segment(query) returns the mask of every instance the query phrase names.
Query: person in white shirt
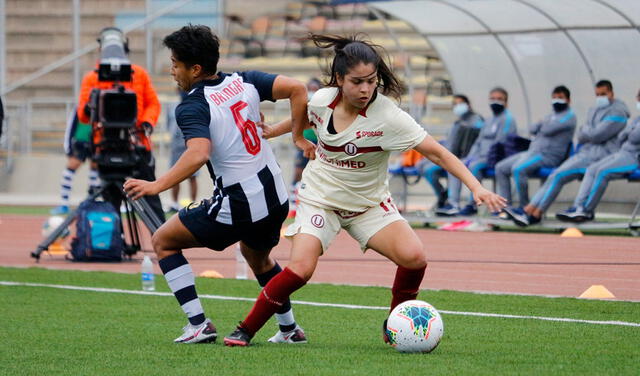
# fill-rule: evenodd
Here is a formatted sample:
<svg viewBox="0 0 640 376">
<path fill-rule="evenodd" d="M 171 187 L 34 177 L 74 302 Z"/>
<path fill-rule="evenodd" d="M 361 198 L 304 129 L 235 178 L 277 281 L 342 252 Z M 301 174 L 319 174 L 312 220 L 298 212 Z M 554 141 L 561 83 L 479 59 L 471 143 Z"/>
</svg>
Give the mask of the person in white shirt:
<svg viewBox="0 0 640 376">
<path fill-rule="evenodd" d="M 303 137 L 304 123 L 287 121 L 265 128 L 265 137 L 273 137 L 292 131 L 294 143 L 311 160 L 303 173 L 295 222 L 288 227 L 285 235 L 293 239 L 290 263 L 265 286 L 249 315 L 224 341 L 227 346 L 247 346 L 253 336 L 288 297 L 310 279 L 320 257 L 340 230 L 345 229 L 360 245 L 363 251 L 370 248 L 388 258 L 398 266 L 392 290 L 391 309 L 402 302 L 416 298 L 427 264 L 426 255 L 421 241 L 398 211 L 389 193 L 387 172 L 389 155 L 393 151 L 416 150 L 460 179 L 473 192 L 476 204 L 485 204 L 494 212 L 505 206 L 505 200 L 486 189 L 454 155 L 436 141 L 408 114 L 399 108 L 387 95 L 398 98 L 401 93 L 401 84 L 384 61 L 379 48 L 355 36 L 351 37 L 313 35 L 309 38 L 320 48 L 332 48 L 335 52 L 327 87 L 317 91 L 308 104 L 309 124 L 316 130 L 318 141 L 317 147 Z M 383 333 L 387 342 L 386 328 Z"/>
</svg>

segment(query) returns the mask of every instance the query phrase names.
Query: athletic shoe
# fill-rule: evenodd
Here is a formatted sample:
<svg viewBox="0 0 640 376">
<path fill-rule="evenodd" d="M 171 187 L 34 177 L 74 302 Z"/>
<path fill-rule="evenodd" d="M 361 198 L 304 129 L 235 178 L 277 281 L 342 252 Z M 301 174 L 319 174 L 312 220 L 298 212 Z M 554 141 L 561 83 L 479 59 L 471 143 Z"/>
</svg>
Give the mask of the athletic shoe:
<svg viewBox="0 0 640 376">
<path fill-rule="evenodd" d="M 503 210 L 513 221 L 517 226 L 525 227 L 530 225 L 530 218 L 534 218 L 528 215 L 522 208 L 518 208 L 510 206 L 506 206 Z"/>
<path fill-rule="evenodd" d="M 437 209 L 436 210 L 435 212 L 437 216 L 455 216 L 459 214 L 459 209 L 458 207 L 451 204 L 447 204 Z"/>
<path fill-rule="evenodd" d="M 304 332 L 302 328 L 296 325 L 295 329 L 287 332 L 283 332 L 279 330 L 275 335 L 268 340 L 268 342 L 273 343 L 282 343 L 299 344 L 308 343 Z"/>
<path fill-rule="evenodd" d="M 572 206 L 565 210 L 556 213 L 556 218 L 561 221 L 568 222 L 573 222 L 574 220 L 574 215 L 576 211 L 576 207 Z"/>
<path fill-rule="evenodd" d="M 52 209 L 50 212 L 51 215 L 64 215 L 69 213 L 69 207 L 66 205 L 61 205 Z"/>
<path fill-rule="evenodd" d="M 594 213 L 590 211 L 586 211 L 583 207 L 578 207 L 574 215 L 576 222 L 581 222 L 590 221 L 594 219 Z"/>
<path fill-rule="evenodd" d="M 468 220 L 461 220 L 463 221 L 459 221 L 446 224 L 438 228 L 439 230 L 452 231 L 457 231 L 462 230 L 468 226 L 472 224 L 472 222 Z"/>
<path fill-rule="evenodd" d="M 239 325 L 232 333 L 224 338 L 224 345 L 232 347 L 235 346 L 249 346 L 250 344 L 251 336 L 242 328 Z"/>
<path fill-rule="evenodd" d="M 202 324 L 195 326 L 190 324 L 186 325 L 183 329 L 184 333 L 179 337 L 174 340 L 174 343 L 204 343 L 215 342 L 217 338 L 217 333 L 216 329 L 212 323 L 210 319 L 206 319 Z"/>
<path fill-rule="evenodd" d="M 459 211 L 459 215 L 464 216 L 472 216 L 477 214 L 477 208 L 474 206 L 476 205 L 469 204 Z"/>
</svg>

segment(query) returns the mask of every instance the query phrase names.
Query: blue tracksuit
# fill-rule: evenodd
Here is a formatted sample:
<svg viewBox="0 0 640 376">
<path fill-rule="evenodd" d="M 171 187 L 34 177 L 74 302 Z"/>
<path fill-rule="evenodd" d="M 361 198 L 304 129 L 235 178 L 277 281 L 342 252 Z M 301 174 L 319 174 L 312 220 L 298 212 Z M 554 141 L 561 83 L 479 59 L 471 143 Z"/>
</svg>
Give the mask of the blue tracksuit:
<svg viewBox="0 0 640 376">
<path fill-rule="evenodd" d="M 625 127 L 629 114 L 627 107 L 622 101 L 615 99 L 606 107 L 593 107 L 589 110 L 586 123 L 578 130 L 578 142 L 583 145 L 576 154 L 565 161 L 553 172 L 531 200 L 532 205 L 545 212 L 557 196 L 564 185 L 571 181 L 582 178 L 586 171 L 587 167 L 620 149 L 620 144 L 617 137 L 619 132 Z"/>
<path fill-rule="evenodd" d="M 579 192 L 574 202 L 574 207 L 582 207 L 586 211 L 593 212 L 598 204 L 604 193 L 610 180 L 623 178 L 628 174 L 632 172 L 639 167 L 640 149 L 640 116 L 637 117 L 619 133 L 617 139 L 622 145 L 621 150 L 604 158 L 588 167 L 580 187 Z"/>
<path fill-rule="evenodd" d="M 479 115 L 471 111 L 469 111 L 457 120 L 455 121 L 446 138 L 444 145 L 447 149 L 451 151 L 453 146 L 456 142 L 456 139 L 459 137 L 461 128 L 469 127 L 482 128 L 484 124 L 483 118 Z M 444 196 L 445 190 L 439 181 L 439 178 L 444 170 L 439 166 L 427 159 L 423 159 L 417 167 L 427 181 L 433 188 L 436 197 L 441 198 Z"/>
<path fill-rule="evenodd" d="M 518 195 L 520 207 L 526 206 L 529 202 L 528 187 L 528 177 L 533 175 L 542 167 L 556 167 L 565 159 L 576 125 L 576 116 L 571 108 L 562 112 L 549 114 L 542 121 L 530 125 L 530 133 L 535 137 L 527 150 L 509 157 L 496 164 L 496 175 L 497 193 L 506 198 L 510 206 L 512 202 L 510 176 L 513 175 L 517 195 Z"/>
<path fill-rule="evenodd" d="M 477 179 L 481 179 L 485 168 L 487 167 L 487 159 L 489 150 L 494 143 L 499 142 L 504 142 L 509 134 L 517 133 L 517 128 L 515 119 L 509 110 L 505 109 L 503 112 L 496 116 L 491 117 L 484 125 L 472 147 L 468 155 L 463 161 Z M 461 186 L 461 181 L 454 176 L 449 174 L 448 202 L 454 206 L 459 206 Z M 470 197 L 470 203 L 473 204 L 473 197 Z"/>
</svg>

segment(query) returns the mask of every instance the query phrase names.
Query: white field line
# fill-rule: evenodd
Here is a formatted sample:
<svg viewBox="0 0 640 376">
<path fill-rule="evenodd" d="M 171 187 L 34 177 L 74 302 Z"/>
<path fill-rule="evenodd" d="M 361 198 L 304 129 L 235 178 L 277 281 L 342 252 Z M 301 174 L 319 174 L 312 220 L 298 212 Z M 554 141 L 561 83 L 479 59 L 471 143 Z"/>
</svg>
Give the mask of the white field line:
<svg viewBox="0 0 640 376">
<path fill-rule="evenodd" d="M 594 325 L 609 325 L 635 327 L 640 327 L 640 323 L 620 321 L 609 321 L 587 320 L 557 317 L 529 316 L 502 314 L 493 313 L 473 312 L 438 310 L 440 313 L 452 315 L 470 316 L 500 318 L 513 319 L 523 319 L 559 322 L 580 323 Z M 173 293 L 163 292 L 141 291 L 109 288 L 103 288 L 79 286 L 50 284 L 19 282 L 7 281 L 0 281 L 0 286 L 11 286 L 44 287 L 71 290 L 139 295 L 164 296 L 173 296 Z M 315 302 L 294 300 L 292 304 L 349 309 L 380 310 L 388 310 L 388 307 L 376 306 L 369 306 L 345 304 Z M 238 297 L 202 294 L 198 297 L 205 299 L 254 302 L 255 298 Z"/>
</svg>

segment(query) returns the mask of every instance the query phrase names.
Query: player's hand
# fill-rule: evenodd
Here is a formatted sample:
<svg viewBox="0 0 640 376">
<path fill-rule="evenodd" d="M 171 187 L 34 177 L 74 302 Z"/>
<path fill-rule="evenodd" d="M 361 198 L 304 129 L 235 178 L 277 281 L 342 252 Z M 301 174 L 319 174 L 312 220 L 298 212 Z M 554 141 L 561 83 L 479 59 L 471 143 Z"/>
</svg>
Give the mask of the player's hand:
<svg viewBox="0 0 640 376">
<path fill-rule="evenodd" d="M 303 152 L 304 157 L 309 159 L 310 160 L 314 160 L 315 158 L 315 153 L 316 145 L 310 141 L 304 138 L 300 138 L 300 139 L 294 141 L 295 146 L 302 150 Z"/>
<path fill-rule="evenodd" d="M 159 192 L 156 186 L 155 181 L 152 182 L 144 180 L 136 179 L 129 179 L 124 182 L 123 188 L 125 192 L 131 199 L 136 200 L 144 196 L 153 195 L 157 195 Z"/>
<path fill-rule="evenodd" d="M 270 125 L 265 124 L 264 121 L 264 116 L 262 112 L 260 112 L 260 121 L 256 123 L 256 126 L 260 127 L 262 130 L 262 138 L 267 139 L 274 137 L 274 127 Z"/>
<path fill-rule="evenodd" d="M 490 211 L 494 213 L 499 212 L 506 207 L 507 202 L 505 198 L 488 190 L 482 186 L 481 186 L 473 191 L 473 196 L 477 206 L 486 205 Z"/>
</svg>

